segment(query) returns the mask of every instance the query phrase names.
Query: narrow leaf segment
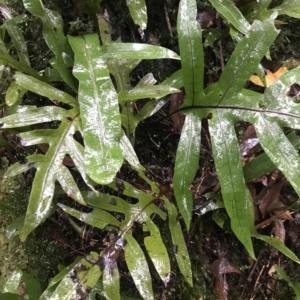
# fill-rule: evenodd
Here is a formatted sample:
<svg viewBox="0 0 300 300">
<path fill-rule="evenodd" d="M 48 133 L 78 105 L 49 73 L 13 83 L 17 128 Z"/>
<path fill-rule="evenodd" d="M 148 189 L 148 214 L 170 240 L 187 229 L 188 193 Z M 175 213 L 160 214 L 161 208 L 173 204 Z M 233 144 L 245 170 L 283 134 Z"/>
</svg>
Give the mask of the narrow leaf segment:
<svg viewBox="0 0 300 300">
<path fill-rule="evenodd" d="M 123 163 L 122 153 L 120 148 L 121 124 L 118 102 L 118 97 L 113 85 L 106 65 L 106 61 L 103 57 L 99 39 L 96 33 L 79 37 L 73 37 L 69 36 L 69 40 L 75 54 L 75 64 L 73 69 L 73 73 L 79 81 L 79 97 L 78 97 L 83 128 L 83 133 L 85 148 L 85 165 L 89 176 L 96 182 L 100 184 L 110 184 Z"/>
</svg>

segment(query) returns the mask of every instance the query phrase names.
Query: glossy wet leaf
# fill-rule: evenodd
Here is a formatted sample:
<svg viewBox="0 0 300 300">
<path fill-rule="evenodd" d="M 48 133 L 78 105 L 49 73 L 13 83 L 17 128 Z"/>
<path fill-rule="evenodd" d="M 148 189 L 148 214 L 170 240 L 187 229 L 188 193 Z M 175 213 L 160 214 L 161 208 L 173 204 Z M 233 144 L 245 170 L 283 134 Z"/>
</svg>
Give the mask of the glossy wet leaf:
<svg viewBox="0 0 300 300">
<path fill-rule="evenodd" d="M 203 53 L 202 36 L 199 24 L 196 20 L 197 10 L 196 4 L 194 0 L 182 0 L 180 3 L 177 23 L 177 27 L 179 42 L 180 55 L 182 62 L 182 69 L 181 71 L 186 94 L 186 98 L 184 106 L 196 105 L 201 103 L 201 98 L 203 95 L 203 80 L 204 72 Z"/>
<path fill-rule="evenodd" d="M 243 15 L 235 5 L 233 1 L 229 0 L 209 0 L 216 10 L 226 19 L 238 30 L 242 33 L 246 35 L 248 34 L 248 30 L 250 29 L 250 25 Z"/>
<path fill-rule="evenodd" d="M 245 102 L 240 103 L 236 100 L 239 93 L 240 93 L 246 82 L 254 72 L 260 62 L 261 58 L 266 52 L 275 39 L 278 33 L 273 24 L 272 20 L 267 20 L 263 22 L 255 21 L 252 25 L 248 34 L 237 46 L 233 54 L 228 61 L 215 90 L 218 94 L 215 96 L 220 98 L 218 103 L 214 103 L 215 105 L 236 104 L 238 103 L 243 106 Z M 253 108 L 254 103 L 246 103 Z M 257 97 L 257 93 L 253 94 Z"/>
<path fill-rule="evenodd" d="M 49 284 L 47 289 L 48 289 L 57 285 L 68 273 L 72 271 L 72 269 L 82 260 L 80 259 L 82 258 L 78 257 L 69 265 L 65 267 L 57 274 L 52 278 Z"/>
<path fill-rule="evenodd" d="M 234 123 L 229 121 L 230 118 L 226 115 L 226 111 L 216 111 L 212 113 L 214 116 L 210 123 L 210 131 L 212 142 L 215 163 L 221 187 L 222 187 L 222 194 L 226 210 L 231 220 L 231 228 L 240 241 L 244 244 L 250 255 L 254 257 L 254 253 L 250 234 L 251 224 L 251 219 L 248 212 L 249 208 L 252 209 L 252 198 L 244 182 L 242 163 L 240 159 L 240 155 L 237 137 L 234 128 Z"/>
<path fill-rule="evenodd" d="M 153 263 L 155 268 L 165 285 L 169 282 L 169 278 L 171 270 L 170 267 L 170 259 L 166 248 L 164 244 L 160 233 L 158 227 L 150 220 L 144 224 L 143 230 L 147 235 L 144 239 L 144 243 L 147 251 Z"/>
<path fill-rule="evenodd" d="M 0 51 L 0 64 L 9 66 L 14 69 L 23 73 L 28 74 L 36 78 L 41 78 L 41 76 L 36 71 L 26 64 L 18 61 L 16 60 L 5 51 L 4 52 L 2 48 Z"/>
<path fill-rule="evenodd" d="M 0 119 L 0 123 L 3 124 L 1 128 L 25 127 L 25 126 L 32 125 L 37 123 L 52 122 L 50 121 L 60 120 L 64 118 L 70 118 L 74 117 L 74 113 L 76 115 L 77 111 L 71 110 L 67 111 L 59 107 L 51 106 L 38 108 L 34 106 L 20 106 L 16 108 L 17 113 L 8 116 Z"/>
<path fill-rule="evenodd" d="M 25 89 L 40 95 L 46 97 L 50 100 L 54 101 L 61 102 L 68 104 L 72 106 L 78 106 L 78 102 L 75 98 L 68 94 L 50 85 L 31 76 L 27 75 L 17 72 L 14 76 L 15 83 Z"/>
<path fill-rule="evenodd" d="M 2 292 L 6 293 L 7 292 L 12 293 L 16 293 L 17 290 L 22 278 L 23 273 L 21 269 L 20 268 L 16 268 L 8 278 L 5 284 L 2 289 Z"/>
<path fill-rule="evenodd" d="M 118 93 L 123 93 L 123 92 L 127 93 L 131 89 L 130 80 L 131 82 L 130 75 L 133 70 L 142 60 L 135 60 L 113 59 L 109 59 L 107 63 L 109 71 L 114 77 L 116 82 L 116 89 Z M 121 124 L 125 131 L 128 136 L 133 137 L 134 131 L 135 129 L 132 124 L 135 117 L 134 114 L 134 101 L 130 101 L 124 102 L 121 101 L 119 102 L 121 114 Z"/>
<path fill-rule="evenodd" d="M 195 105 L 200 104 L 203 96 L 203 71 L 204 73 L 202 36 L 199 24 L 196 20 L 197 9 L 195 0 L 182 0 L 179 7 L 178 20 L 177 26 L 179 42 L 180 54 L 182 61 L 182 74 L 186 95 L 184 106 Z M 193 202 L 192 194 L 189 188 L 195 176 L 197 169 L 200 150 L 201 136 L 201 113 L 199 112 L 191 112 L 187 113 L 181 134 L 176 156 L 174 178 L 174 192 L 179 210 L 185 222 L 187 229 L 189 229 L 191 220 L 191 213 Z"/>
<path fill-rule="evenodd" d="M 234 129 L 234 125 L 239 118 L 244 120 L 243 110 L 240 114 L 233 110 L 218 109 L 212 112 L 212 118 L 209 122 L 213 148 L 214 158 L 219 178 L 226 210 L 231 219 L 231 226 L 233 231 L 246 248 L 252 257 L 254 257 L 250 231 L 252 224 L 252 220 L 248 213 L 252 206 L 252 199 L 248 190 L 245 186 L 237 139 Z M 252 106 L 260 100 L 260 95 L 245 91 L 243 98 L 239 94 L 248 78 L 246 74 L 257 66 L 261 58 L 276 37 L 277 33 L 273 25 L 268 19 L 264 22 L 254 22 L 248 36 L 243 39 L 237 46 L 226 66 L 215 89 L 215 96 L 208 99 L 210 103 L 214 103 L 217 107 L 224 104 L 233 105 L 237 103 L 240 105 Z M 268 36 L 264 36 L 266 29 L 268 32 Z M 246 69 L 240 66 L 244 64 Z M 234 77 L 229 74 L 235 73 Z"/>
<path fill-rule="evenodd" d="M 135 24 L 139 26 L 141 30 L 145 30 L 147 26 L 147 9 L 145 0 L 126 0 L 129 10 Z"/>
<path fill-rule="evenodd" d="M 189 255 L 183 235 L 182 229 L 179 221 L 177 218 L 178 212 L 174 204 L 172 204 L 165 196 L 161 196 L 162 199 L 167 207 L 169 228 L 173 245 L 173 250 L 180 270 L 182 274 L 188 283 L 193 286 L 192 274 L 191 269 L 191 263 Z M 147 177 L 143 176 L 143 173 L 145 169 L 140 163 L 128 138 L 124 135 L 121 140 L 121 147 L 124 154 L 124 157 L 130 164 L 139 174 L 142 178 L 148 182 L 152 189 L 155 193 L 159 193 L 159 189 L 151 181 L 147 181 Z M 125 184 L 124 194 L 142 200 L 141 202 L 147 205 L 147 201 L 151 201 L 151 195 L 143 195 L 143 193 Z M 92 204 L 96 205 L 100 202 L 94 203 L 90 202 L 91 198 L 85 198 L 88 202 Z M 120 206 L 118 198 L 115 205 Z M 164 217 L 161 213 L 160 215 L 164 220 Z M 125 213 L 125 208 L 121 210 Z M 139 203 L 136 205 L 140 205 Z"/>
<path fill-rule="evenodd" d="M 151 73 L 144 76 L 133 89 L 130 84 L 131 80 L 130 75 L 133 70 L 141 61 L 141 59 L 154 59 L 172 57 L 179 58 L 177 54 L 164 48 L 151 45 L 117 43 L 111 44 L 111 40 L 106 36 L 106 32 L 100 27 L 101 38 L 105 40 L 104 46 L 103 48 L 107 58 L 108 59 L 107 64 L 109 71 L 114 77 L 116 81 L 116 88 L 118 95 L 121 114 L 121 122 L 124 129 L 132 144 L 135 142 L 135 130 L 139 122 L 152 115 L 156 112 L 166 103 L 167 99 L 157 102 L 151 100 L 146 103 L 140 112 L 136 115 L 134 108 L 135 100 L 149 97 L 153 99 L 160 99 L 165 95 L 174 91 L 176 87 L 172 87 L 172 82 L 167 80 L 161 83 L 162 89 L 160 89 L 160 86 L 152 87 L 157 81 Z M 135 49 L 142 49 L 142 52 L 135 52 Z M 107 26 L 106 21 L 103 19 L 104 25 L 105 29 Z M 124 51 L 120 54 L 120 49 Z"/>
<path fill-rule="evenodd" d="M 121 144 L 121 147 L 124 159 L 130 164 L 132 168 L 138 171 L 144 171 L 144 167 L 142 167 L 131 143 L 127 136 L 126 136 L 124 132 L 122 132 Z"/>
<path fill-rule="evenodd" d="M 106 298 L 106 299 L 110 300 L 111 299 L 118 300 L 122 299 L 120 297 L 120 277 L 119 272 L 117 267 L 113 268 L 112 268 L 108 265 L 104 268 L 103 275 L 103 293 Z"/>
<path fill-rule="evenodd" d="M 18 16 L 16 17 L 11 19 L 4 22 L 5 28 L 6 26 L 7 31 L 11 38 L 15 48 L 18 54 L 20 62 L 29 66 L 30 66 L 29 55 L 28 57 L 27 47 L 26 40 L 25 42 L 24 36 L 20 27 L 17 22 L 20 22 L 20 17 L 22 16 Z M 25 15 L 23 15 L 22 18 L 25 22 Z"/>
<path fill-rule="evenodd" d="M 191 214 L 193 203 L 193 198 L 192 193 L 189 188 L 193 181 L 196 174 L 200 152 L 201 136 L 201 117 L 196 113 L 187 113 L 185 120 L 176 154 L 174 179 L 174 192 L 179 210 L 185 222 L 187 229 L 189 229 L 191 220 Z"/>
<path fill-rule="evenodd" d="M 281 5 L 276 7 L 275 8 L 274 10 L 278 11 L 279 14 L 284 14 L 289 16 L 292 17 L 300 19 L 300 4 L 299 0 L 293 0 L 289 1 L 283 1 Z"/>
<path fill-rule="evenodd" d="M 20 93 L 22 89 L 20 87 L 17 83 L 13 82 L 12 82 L 7 91 L 5 97 L 5 102 L 8 106 L 12 106 L 13 105 L 18 101 L 20 97 Z"/>
<path fill-rule="evenodd" d="M 81 204 L 85 205 L 80 191 L 69 170 L 63 164 L 64 157 L 68 154 L 72 157 L 74 162 L 87 184 L 93 189 L 86 174 L 83 157 L 84 149 L 74 138 L 75 131 L 81 131 L 81 126 L 77 109 L 65 110 L 60 107 L 50 107 L 39 108 L 29 107 L 21 107 L 17 113 L 1 119 L 4 128 L 9 127 L 15 127 L 31 125 L 40 122 L 60 120 L 62 124 L 56 129 L 50 129 L 36 130 L 20 134 L 21 141 L 23 146 L 28 146 L 45 143 L 50 145 L 46 155 L 38 154 L 28 156 L 26 164 L 21 164 L 17 163 L 9 168 L 7 172 L 7 176 L 13 176 L 21 173 L 31 168 L 36 168 L 37 171 L 35 176 L 27 210 L 23 231 L 21 238 L 25 240 L 28 234 L 40 224 L 49 215 L 55 187 L 55 181 L 58 181 L 67 195 L 77 201 Z"/>
<path fill-rule="evenodd" d="M 58 204 L 58 206 L 62 208 L 65 212 L 75 217 L 85 223 L 100 229 L 104 229 L 108 224 L 113 225 L 117 227 L 120 227 L 121 223 L 112 215 L 101 209 L 96 208 L 95 207 L 91 213 L 87 213 L 79 211 L 70 207 L 66 206 L 62 204 Z"/>
<path fill-rule="evenodd" d="M 262 153 L 246 164 L 243 168 L 245 180 L 247 182 L 249 182 L 270 172 L 276 169 L 276 165 L 270 160 L 266 153 Z M 295 149 L 298 150 L 300 149 L 300 140 L 298 136 L 296 134 L 294 130 L 293 132 L 286 136 Z"/>
<path fill-rule="evenodd" d="M 159 100 L 151 100 L 147 102 L 137 114 L 135 117 L 135 118 L 132 123 L 134 124 L 131 126 L 135 128 L 140 122 L 153 115 L 158 111 L 166 104 L 167 104 L 169 100 L 168 97 L 165 97 Z"/>
<path fill-rule="evenodd" d="M 107 184 L 111 182 L 122 165 L 123 160 L 121 150 L 119 144 L 121 132 L 121 123 L 119 111 L 117 94 L 111 81 L 104 57 L 101 52 L 100 43 L 97 34 L 93 34 L 80 37 L 68 37 L 75 54 L 75 63 L 73 72 L 79 81 L 79 95 L 80 113 L 83 129 L 83 135 L 85 147 L 85 165 L 88 175 L 96 182 L 100 184 Z"/>
<path fill-rule="evenodd" d="M 152 288 L 152 282 L 151 277 L 147 263 L 143 252 L 139 245 L 132 235 L 128 233 L 124 237 L 127 243 L 125 247 L 125 258 L 128 268 L 136 286 L 142 297 L 146 300 L 153 300 L 154 296 Z"/>
<path fill-rule="evenodd" d="M 103 53 L 107 59 L 121 59 L 119 58 L 126 59 L 159 59 L 166 58 L 179 60 L 181 58 L 176 53 L 166 48 L 159 46 L 146 44 L 136 43 L 112 43 L 114 44 L 104 45 L 103 48 Z"/>
<path fill-rule="evenodd" d="M 178 266 L 181 272 L 185 279 L 192 288 L 193 286 L 193 280 L 191 266 L 191 262 L 182 230 L 179 220 L 177 218 L 178 212 L 174 204 L 171 203 L 165 199 L 166 204 L 168 212 L 169 230 L 170 230 L 173 247 L 172 251 L 174 252 L 176 260 L 177 260 Z"/>
<path fill-rule="evenodd" d="M 48 286 L 49 293 L 44 292 L 40 300 L 52 300 L 61 299 L 72 300 L 78 297 L 86 297 L 90 291 L 97 283 L 102 273 L 99 266 L 97 264 L 89 262 L 83 257 L 79 262 L 73 263 L 69 268 L 65 269 L 61 272 L 64 277 L 60 276 L 60 281 L 55 286 L 53 281 L 51 282 L 49 288 Z M 100 256 L 96 253 L 92 253 L 88 256 L 90 256 L 92 260 L 96 261 Z M 53 292 L 53 287 L 56 289 Z"/>
<path fill-rule="evenodd" d="M 231 220 L 231 225 L 234 232 L 254 258 L 251 236 L 251 231 L 253 224 L 253 217 L 248 213 L 252 210 L 252 200 L 245 185 L 237 139 L 234 126 L 239 121 L 247 121 L 253 124 L 258 133 L 259 140 L 266 153 L 273 162 L 277 166 L 284 172 L 295 189 L 299 193 L 299 177 L 296 170 L 299 163 L 299 158 L 295 150 L 283 133 L 281 127 L 299 128 L 298 105 L 287 96 L 288 87 L 296 82 L 300 81 L 297 68 L 285 74 L 274 82 L 263 95 L 243 88 L 250 75 L 254 73 L 259 63 L 278 34 L 273 24 L 274 16 L 262 22 L 254 21 L 245 38 L 240 41 L 225 67 L 219 81 L 207 87 L 200 103 L 201 111 L 207 115 L 210 113 L 209 122 L 209 128 L 212 141 L 215 165 L 218 173 L 225 206 Z M 194 80 L 193 73 L 190 73 L 188 81 L 185 81 L 183 72 L 183 83 L 188 84 Z M 190 149 L 191 142 L 187 136 L 184 147 Z M 176 195 L 177 202 L 186 194 L 182 191 Z M 182 57 L 182 66 L 184 69 L 185 61 Z M 194 120 L 193 127 L 200 120 Z M 178 184 L 177 188 L 182 188 L 183 184 Z M 191 62 L 189 57 L 186 62 Z M 175 192 L 176 187 L 174 183 Z"/>
<path fill-rule="evenodd" d="M 150 86 L 136 87 L 128 91 L 124 91 L 119 93 L 118 95 L 119 101 L 137 100 L 139 99 L 148 98 L 152 98 L 163 97 L 169 94 L 175 93 L 179 92 L 179 90 L 168 86 L 160 85 L 153 85 L 155 86 Z"/>
<path fill-rule="evenodd" d="M 75 91 L 77 91 L 77 83 L 74 77 L 73 77 L 69 68 L 67 68 L 71 66 L 65 64 L 64 55 L 72 57 L 72 51 L 69 44 L 64 32 L 63 22 L 62 18 L 58 12 L 48 9 L 44 6 L 42 0 L 23 0 L 23 3 L 26 9 L 32 14 L 38 17 L 42 20 L 43 24 L 43 36 L 48 46 L 55 55 L 55 67 L 58 71 L 64 81 Z"/>
</svg>

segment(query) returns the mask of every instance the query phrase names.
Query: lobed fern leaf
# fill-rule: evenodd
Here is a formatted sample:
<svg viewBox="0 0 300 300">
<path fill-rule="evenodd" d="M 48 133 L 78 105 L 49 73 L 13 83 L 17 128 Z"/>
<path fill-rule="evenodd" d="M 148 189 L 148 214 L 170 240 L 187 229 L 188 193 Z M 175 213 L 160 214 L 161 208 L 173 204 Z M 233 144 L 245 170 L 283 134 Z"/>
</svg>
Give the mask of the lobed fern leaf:
<svg viewBox="0 0 300 300">
<path fill-rule="evenodd" d="M 182 136 L 176 158 L 180 163 L 175 166 L 175 174 L 189 168 L 195 160 L 198 153 L 186 156 L 185 152 L 192 152 L 191 149 L 199 147 L 198 136 L 200 135 L 198 123 L 200 118 L 209 116 L 209 129 L 212 141 L 214 158 L 226 210 L 231 220 L 231 226 L 233 231 L 246 248 L 251 256 L 255 257 L 252 244 L 251 237 L 256 237 L 274 245 L 274 239 L 260 235 L 254 231 L 253 203 L 249 192 L 246 186 L 238 146 L 238 142 L 234 127 L 238 121 L 245 121 L 253 123 L 262 146 L 274 165 L 282 171 L 300 196 L 298 171 L 299 157 L 295 149 L 284 134 L 282 128 L 287 127 L 299 129 L 299 105 L 286 95 L 290 85 L 300 81 L 299 68 L 294 69 L 275 81 L 263 94 L 244 89 L 244 86 L 250 75 L 254 73 L 259 63 L 277 36 L 278 32 L 274 26 L 275 13 L 268 20 L 253 22 L 246 36 L 240 41 L 225 68 L 218 82 L 212 84 L 206 88 L 201 99 L 197 98 L 197 91 L 201 91 L 202 83 L 197 85 L 198 76 L 197 72 L 191 72 L 190 62 L 203 61 L 201 51 L 198 58 L 195 50 L 192 46 L 197 38 L 193 30 L 193 24 L 183 32 L 179 32 L 179 40 L 190 40 L 190 43 L 179 43 L 182 54 L 183 82 L 195 91 L 189 95 L 195 100 L 188 103 L 191 109 L 187 114 L 188 125 L 183 126 Z M 192 20 L 195 15 L 195 0 L 181 0 L 181 13 L 179 13 L 178 26 L 187 26 L 179 16 L 189 14 Z M 192 197 L 186 198 L 185 194 L 190 194 L 188 184 L 179 177 L 174 176 L 174 184 L 178 185 L 179 193 L 175 194 L 178 204 L 184 200 L 192 201 Z M 189 227 L 190 210 L 185 208 L 192 206 L 191 202 L 179 205 L 179 209 L 185 218 L 187 227 Z M 277 244 L 277 248 L 289 257 L 298 262 L 299 260 L 283 243 Z M 200 109 L 199 119 L 191 119 L 196 109 Z M 186 81 L 185 74 L 190 74 Z M 183 110 L 188 109 L 184 103 Z M 188 178 L 190 183 L 193 178 Z"/>
</svg>

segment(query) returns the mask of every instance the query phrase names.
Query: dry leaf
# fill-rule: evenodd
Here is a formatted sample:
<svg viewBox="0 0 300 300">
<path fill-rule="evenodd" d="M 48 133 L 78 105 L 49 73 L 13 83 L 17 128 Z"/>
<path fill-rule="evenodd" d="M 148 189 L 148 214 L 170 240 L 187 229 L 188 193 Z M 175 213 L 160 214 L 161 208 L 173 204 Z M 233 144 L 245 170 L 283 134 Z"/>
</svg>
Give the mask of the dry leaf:
<svg viewBox="0 0 300 300">
<path fill-rule="evenodd" d="M 282 188 L 286 181 L 283 180 L 279 182 L 266 189 L 265 195 L 264 195 L 260 201 L 259 209 L 263 217 L 265 216 L 266 212 L 270 210 L 270 205 L 278 200 L 279 196 L 280 196 L 280 192 Z"/>
<path fill-rule="evenodd" d="M 226 278 L 226 275 L 219 274 L 215 279 L 214 287 L 219 299 L 222 300 L 227 300 L 228 290 L 229 289 L 228 286 Z"/>
<path fill-rule="evenodd" d="M 285 221 L 278 219 L 276 219 L 273 221 L 274 227 L 272 231 L 273 234 L 276 238 L 284 243 L 285 239 L 286 232 L 285 229 L 283 222 Z"/>
<path fill-rule="evenodd" d="M 261 146 L 257 137 L 254 126 L 253 125 L 249 125 L 245 131 L 240 146 L 239 145 L 241 155 L 245 157 L 249 157 L 255 153 L 262 150 Z"/>
<path fill-rule="evenodd" d="M 178 92 L 180 93 L 175 93 L 170 96 L 170 101 L 169 112 L 171 115 L 172 113 L 171 118 L 174 123 L 176 128 L 177 128 L 178 132 L 181 132 L 184 122 L 184 115 L 182 112 L 178 111 L 180 107 L 184 100 L 184 96 L 183 92 Z"/>
<path fill-rule="evenodd" d="M 281 67 L 275 72 L 267 71 L 265 76 L 266 86 L 268 87 L 281 76 L 289 70 L 285 67 Z M 260 79 L 257 75 L 253 75 L 250 77 L 250 81 L 255 84 L 259 86 L 264 87 L 265 85 Z"/>
<path fill-rule="evenodd" d="M 242 274 L 238 268 L 232 263 L 227 259 L 224 257 L 220 257 L 222 258 L 215 260 L 210 266 L 209 264 L 208 270 L 212 272 L 214 275 L 215 279 L 214 284 L 215 290 L 220 300 L 226 300 L 229 288 L 227 282 L 226 277 L 226 273 L 235 273 Z"/>
</svg>

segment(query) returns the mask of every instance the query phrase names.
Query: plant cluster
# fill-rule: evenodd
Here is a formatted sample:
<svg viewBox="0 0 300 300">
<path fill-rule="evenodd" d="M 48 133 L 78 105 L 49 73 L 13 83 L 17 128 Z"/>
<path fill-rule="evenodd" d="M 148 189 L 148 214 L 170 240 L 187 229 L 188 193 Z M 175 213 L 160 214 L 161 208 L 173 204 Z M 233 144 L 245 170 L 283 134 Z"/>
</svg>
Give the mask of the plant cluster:
<svg viewBox="0 0 300 300">
<path fill-rule="evenodd" d="M 293 68 L 259 92 L 246 87 L 248 80 L 255 72 L 264 83 L 266 79 L 259 65 L 280 32 L 275 26 L 281 14 L 300 19 L 300 4 L 298 0 L 284 1 L 279 5 L 270 0 L 251 1 L 238 7 L 230 0 L 209 0 L 213 7 L 224 18 L 225 29 L 212 28 L 205 32 L 205 42 L 197 17 L 196 0 L 181 0 L 178 9 L 177 29 L 179 54 L 160 46 L 141 43 L 125 43 L 111 39 L 111 27 L 106 13 L 101 11 L 101 1 L 76 1 L 78 11 L 91 16 L 98 25 L 99 32 L 75 36 L 65 35 L 63 19 L 59 13 L 46 7 L 41 0 L 22 0 L 26 11 L 42 21 L 43 37 L 52 55 L 37 68 L 33 67 L 22 30 L 27 15 L 15 13 L 9 6 L 9 2 L 0 5 L 0 9 L 4 20 L 0 30 L 0 65 L 4 91 L 3 116 L 0 120 L 2 133 L 17 132 L 22 147 L 48 144 L 44 153 L 33 153 L 9 167 L 6 176 L 14 176 L 36 169 L 25 218 L 20 235 L 21 241 L 25 241 L 29 234 L 58 209 L 87 224 L 111 232 L 106 247 L 100 252 L 93 252 L 77 259 L 53 278 L 38 299 L 97 299 L 97 294 L 109 299 L 127 299 L 120 293 L 120 277 L 117 260 L 121 253 L 136 287 L 143 299 L 154 299 L 151 275 L 145 253 L 152 262 L 161 280 L 167 285 L 171 276 L 170 256 L 153 216 L 167 223 L 178 267 L 189 285 L 193 286 L 190 258 L 183 234 L 182 225 L 190 229 L 193 205 L 193 197 L 190 187 L 196 175 L 200 153 L 202 124 L 204 119 L 208 120 L 209 133 L 224 206 L 231 222 L 232 231 L 255 260 L 252 238 L 261 240 L 276 248 L 293 261 L 300 262 L 298 257 L 280 240 L 260 233 L 255 229 L 253 201 L 246 183 L 278 168 L 296 192 L 300 196 L 300 162 L 298 151 L 299 142 L 294 130 L 300 129 L 300 106 L 289 93 L 291 86 L 300 82 L 299 67 Z M 185 116 L 176 155 L 173 183 L 176 205 L 162 193 L 160 185 L 149 178 L 134 149 L 136 128 L 142 121 L 158 112 L 170 99 L 167 95 L 178 93 L 183 87 L 185 92 L 185 100 L 180 108 Z M 224 35 L 231 38 L 235 47 L 218 80 L 206 85 L 203 46 L 211 45 Z M 181 68 L 158 85 L 152 73 L 147 74 L 132 88 L 130 75 L 142 60 L 171 59 L 181 61 Z M 243 165 L 235 125 L 239 122 L 247 122 L 253 125 L 264 153 Z M 147 11 L 145 1 L 127 1 L 128 8 L 142 38 L 147 25 Z M 123 164 L 129 165 L 147 186 L 147 191 L 120 178 L 118 174 Z M 41 106 L 24 104 L 24 100 L 34 94 L 50 101 Z M 134 224 L 139 224 L 144 234 L 144 251 L 134 234 Z M 14 290 L 5 290 L 10 299 L 37 299 L 27 289 L 24 296 L 17 295 L 13 298 Z M 61 188 L 59 192 L 74 200 L 76 204 L 57 200 L 55 194 L 58 190 L 57 182 Z M 136 112 L 135 105 L 139 99 L 150 99 Z M 84 184 L 78 184 L 74 178 L 75 171 L 80 175 Z M 278 269 L 282 277 L 288 278 L 283 270 Z M 9 42 L 15 51 L 8 48 Z M 181 215 L 184 223 L 179 223 Z"/>
</svg>

